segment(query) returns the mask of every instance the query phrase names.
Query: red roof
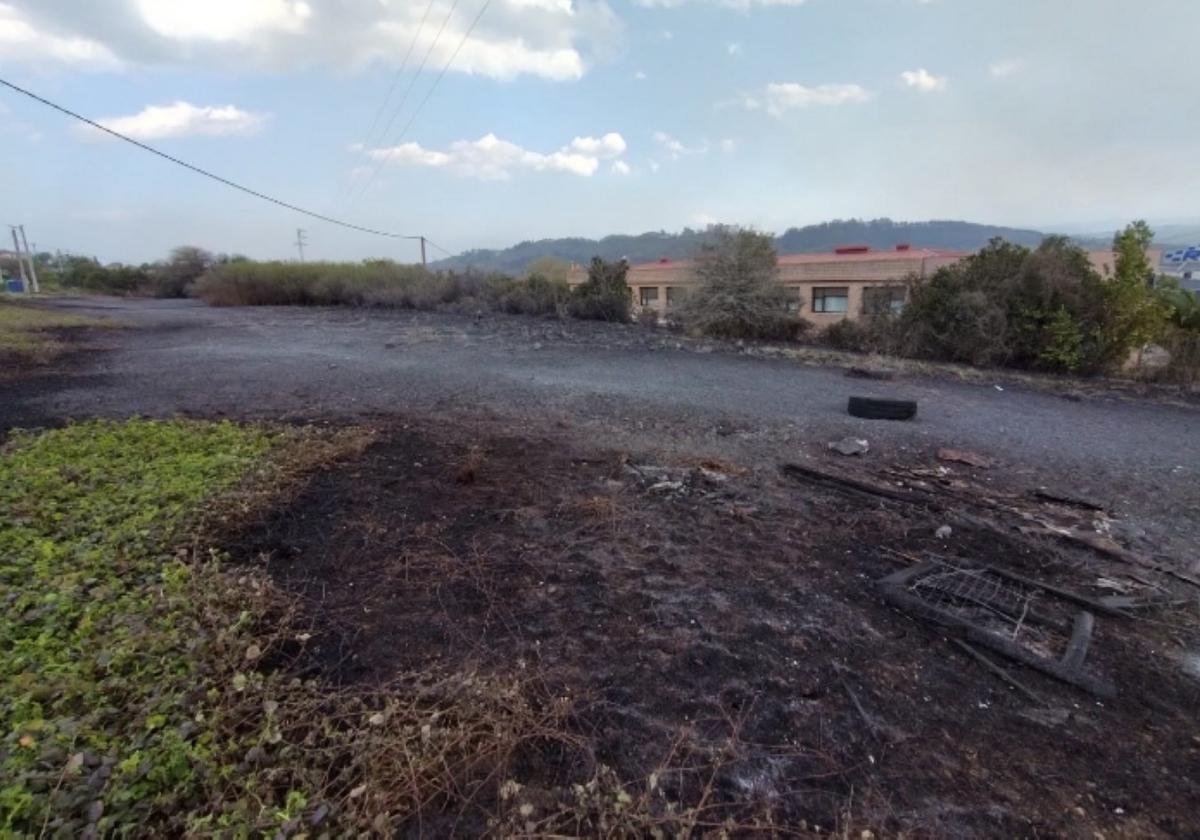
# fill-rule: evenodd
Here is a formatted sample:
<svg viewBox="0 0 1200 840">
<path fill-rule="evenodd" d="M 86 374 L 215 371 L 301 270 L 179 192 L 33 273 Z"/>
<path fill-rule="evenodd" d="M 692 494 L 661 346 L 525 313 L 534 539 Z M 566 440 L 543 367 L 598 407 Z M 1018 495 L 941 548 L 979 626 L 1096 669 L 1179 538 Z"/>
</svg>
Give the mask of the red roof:
<svg viewBox="0 0 1200 840">
<path fill-rule="evenodd" d="M 846 253 L 811 253 L 779 255 L 778 262 L 779 266 L 802 264 L 812 264 L 885 261 L 890 262 L 918 262 L 930 258 L 960 258 L 968 256 L 968 252 L 930 249 L 911 249 L 903 251 L 886 250 Z M 642 263 L 631 266 L 632 270 L 647 271 L 687 267 L 693 264 L 693 260 L 661 260 L 656 262 Z"/>
</svg>

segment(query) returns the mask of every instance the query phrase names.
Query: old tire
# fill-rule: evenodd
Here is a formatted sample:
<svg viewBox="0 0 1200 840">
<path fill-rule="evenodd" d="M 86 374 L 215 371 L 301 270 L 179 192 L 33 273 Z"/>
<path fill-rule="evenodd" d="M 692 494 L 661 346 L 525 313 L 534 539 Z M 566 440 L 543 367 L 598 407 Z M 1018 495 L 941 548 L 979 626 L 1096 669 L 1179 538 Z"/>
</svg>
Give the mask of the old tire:
<svg viewBox="0 0 1200 840">
<path fill-rule="evenodd" d="M 917 408 L 917 401 L 851 396 L 848 403 L 848 413 L 853 416 L 866 419 L 909 420 L 916 416 Z"/>
</svg>

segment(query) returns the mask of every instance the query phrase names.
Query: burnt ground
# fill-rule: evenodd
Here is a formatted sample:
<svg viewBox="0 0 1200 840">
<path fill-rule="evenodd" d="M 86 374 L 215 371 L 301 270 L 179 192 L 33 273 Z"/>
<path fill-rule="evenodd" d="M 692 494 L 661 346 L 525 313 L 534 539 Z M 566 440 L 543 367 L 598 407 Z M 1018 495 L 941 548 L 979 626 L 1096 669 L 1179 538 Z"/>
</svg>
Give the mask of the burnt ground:
<svg viewBox="0 0 1200 840">
<path fill-rule="evenodd" d="M 450 669 L 536 675 L 555 693 L 576 698 L 573 726 L 588 754 L 532 758 L 524 771 L 549 787 L 583 777 L 584 767 L 603 762 L 633 786 L 691 749 L 723 755 L 713 794 L 731 815 L 767 808 L 782 826 L 941 837 L 1200 837 L 1200 736 L 1194 713 L 1200 694 L 1200 590 L 1148 565 L 1194 575 L 1200 504 L 1194 407 L 1075 397 L 928 378 L 863 383 L 829 370 L 674 345 L 669 337 L 613 326 L 423 314 L 298 310 L 213 310 L 168 302 L 82 301 L 69 306 L 120 319 L 131 328 L 98 336 L 64 365 L 3 386 L 0 426 L 56 424 L 74 417 L 172 414 L 365 425 L 379 429 L 375 444 L 362 456 L 317 473 L 300 494 L 227 542 L 241 562 L 260 563 L 301 599 L 315 627 L 306 667 L 334 682 L 370 687 L 412 670 Z M 1121 617 L 1099 615 L 1085 668 L 1117 686 L 1116 698 L 1100 698 L 988 653 L 1039 698 L 1031 701 L 947 640 L 946 633 L 886 604 L 874 581 L 930 557 L 950 566 L 992 564 L 1096 598 L 1118 592 L 1159 602 Z M 1060 654 L 1075 608 L 1043 592 L 1009 629 L 1030 649 Z M 846 393 L 917 396 L 922 410 L 914 423 L 863 422 L 843 415 Z M 791 460 L 909 494 L 902 500 L 785 476 L 779 468 Z M 1049 526 L 1101 537 L 1100 552 L 1020 530 Z M 1097 502 L 1108 514 L 1036 499 L 1030 491 L 1043 485 Z M 824 444 L 845 434 L 870 438 L 871 452 L 854 460 L 832 455 Z M 991 470 L 937 460 L 942 446 L 965 448 L 995 459 Z M 697 794 L 682 769 L 662 775 L 682 802 Z"/>
<path fill-rule="evenodd" d="M 680 738 L 715 749 L 733 734 L 739 745 L 719 775 L 716 795 L 733 810 L 764 802 L 785 826 L 855 826 L 927 836 L 1186 836 L 1200 833 L 1200 741 L 1193 716 L 1200 686 L 1179 659 L 1197 643 L 1195 589 L 1189 604 L 1099 620 L 1086 669 L 1117 684 L 1118 697 L 1104 700 L 992 655 L 1041 698 L 1033 703 L 946 641 L 941 632 L 885 605 L 872 582 L 921 557 L 999 566 L 1098 597 L 1112 593 L 1094 585 L 1103 576 L 1148 595 L 1153 573 L 1019 535 L 1013 515 L 976 518 L 967 514 L 994 503 L 1061 524 L 1084 522 L 1093 514 L 979 481 L 982 470 L 926 464 L 893 465 L 893 486 L 926 488 L 950 510 L 832 489 L 704 458 L 656 460 L 652 454 L 581 447 L 555 431 L 521 432 L 494 418 L 445 417 L 388 424 L 365 456 L 319 475 L 302 495 L 230 544 L 236 556 L 262 558 L 275 578 L 303 597 L 326 634 L 312 653 L 325 673 L 347 682 L 386 682 L 403 672 L 433 668 L 536 673 L 579 703 L 575 725 L 597 760 L 634 785 L 656 770 Z M 1054 610 L 1057 599 L 1043 595 L 1033 610 Z M 946 521 L 955 523 L 949 539 L 933 535 Z M 581 768 L 554 767 L 560 777 Z M 816 463 L 840 473 L 841 463 Z"/>
</svg>

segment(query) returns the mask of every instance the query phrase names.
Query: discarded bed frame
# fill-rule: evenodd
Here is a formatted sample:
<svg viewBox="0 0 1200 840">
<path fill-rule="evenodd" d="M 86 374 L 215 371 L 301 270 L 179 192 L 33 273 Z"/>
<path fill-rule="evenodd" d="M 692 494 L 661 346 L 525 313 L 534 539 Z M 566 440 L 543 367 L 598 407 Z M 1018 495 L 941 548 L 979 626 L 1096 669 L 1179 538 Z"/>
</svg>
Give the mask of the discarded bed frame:
<svg viewBox="0 0 1200 840">
<path fill-rule="evenodd" d="M 946 629 L 953 636 L 971 645 L 985 648 L 1064 682 L 1105 698 L 1115 697 L 1116 689 L 1112 682 L 1084 669 L 1095 621 L 1093 612 L 1121 615 L 1120 611 L 1080 595 L 991 567 L 967 567 L 931 560 L 898 571 L 876 581 L 882 597 L 894 606 Z M 1086 608 L 1075 612 L 1066 647 L 1058 657 L 1043 654 L 1017 640 L 1023 629 L 1036 627 L 1047 636 L 1067 635 L 1063 622 L 1055 616 L 1043 613 L 1035 604 L 1039 595 L 1047 595 L 1046 602 L 1059 601 Z M 1003 633 L 960 615 L 965 609 L 987 614 L 992 624 L 1013 629 Z"/>
</svg>

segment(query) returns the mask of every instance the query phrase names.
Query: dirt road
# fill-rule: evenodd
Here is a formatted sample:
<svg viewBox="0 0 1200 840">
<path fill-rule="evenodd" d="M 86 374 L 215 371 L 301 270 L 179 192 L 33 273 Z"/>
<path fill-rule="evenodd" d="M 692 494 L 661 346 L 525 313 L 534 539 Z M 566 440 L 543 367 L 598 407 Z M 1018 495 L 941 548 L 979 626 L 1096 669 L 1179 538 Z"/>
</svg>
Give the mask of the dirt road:
<svg viewBox="0 0 1200 840">
<path fill-rule="evenodd" d="M 1099 397 L 1078 401 L 1025 389 L 919 377 L 887 383 L 848 379 L 840 371 L 693 347 L 678 350 L 674 337 L 640 328 L 511 317 L 289 308 L 215 309 L 190 301 L 125 301 L 77 298 L 52 302 L 53 307 L 118 320 L 135 328 L 100 336 L 68 376 L 5 387 L 16 392 L 0 406 L 0 427 L 41 424 L 75 416 L 190 413 L 253 417 L 355 418 L 401 411 L 490 410 L 509 417 L 555 420 L 626 446 L 673 446 L 753 454 L 767 460 L 821 451 L 829 440 L 850 435 L 869 438 L 873 458 L 926 457 L 941 446 L 963 447 L 997 458 L 1011 476 L 1088 496 L 1133 516 L 1171 543 L 1188 536 L 1189 522 L 1200 522 L 1200 412 L 1195 408 Z M 850 394 L 897 395 L 919 399 L 920 416 L 912 423 L 867 422 L 848 417 L 843 409 Z"/>
</svg>

